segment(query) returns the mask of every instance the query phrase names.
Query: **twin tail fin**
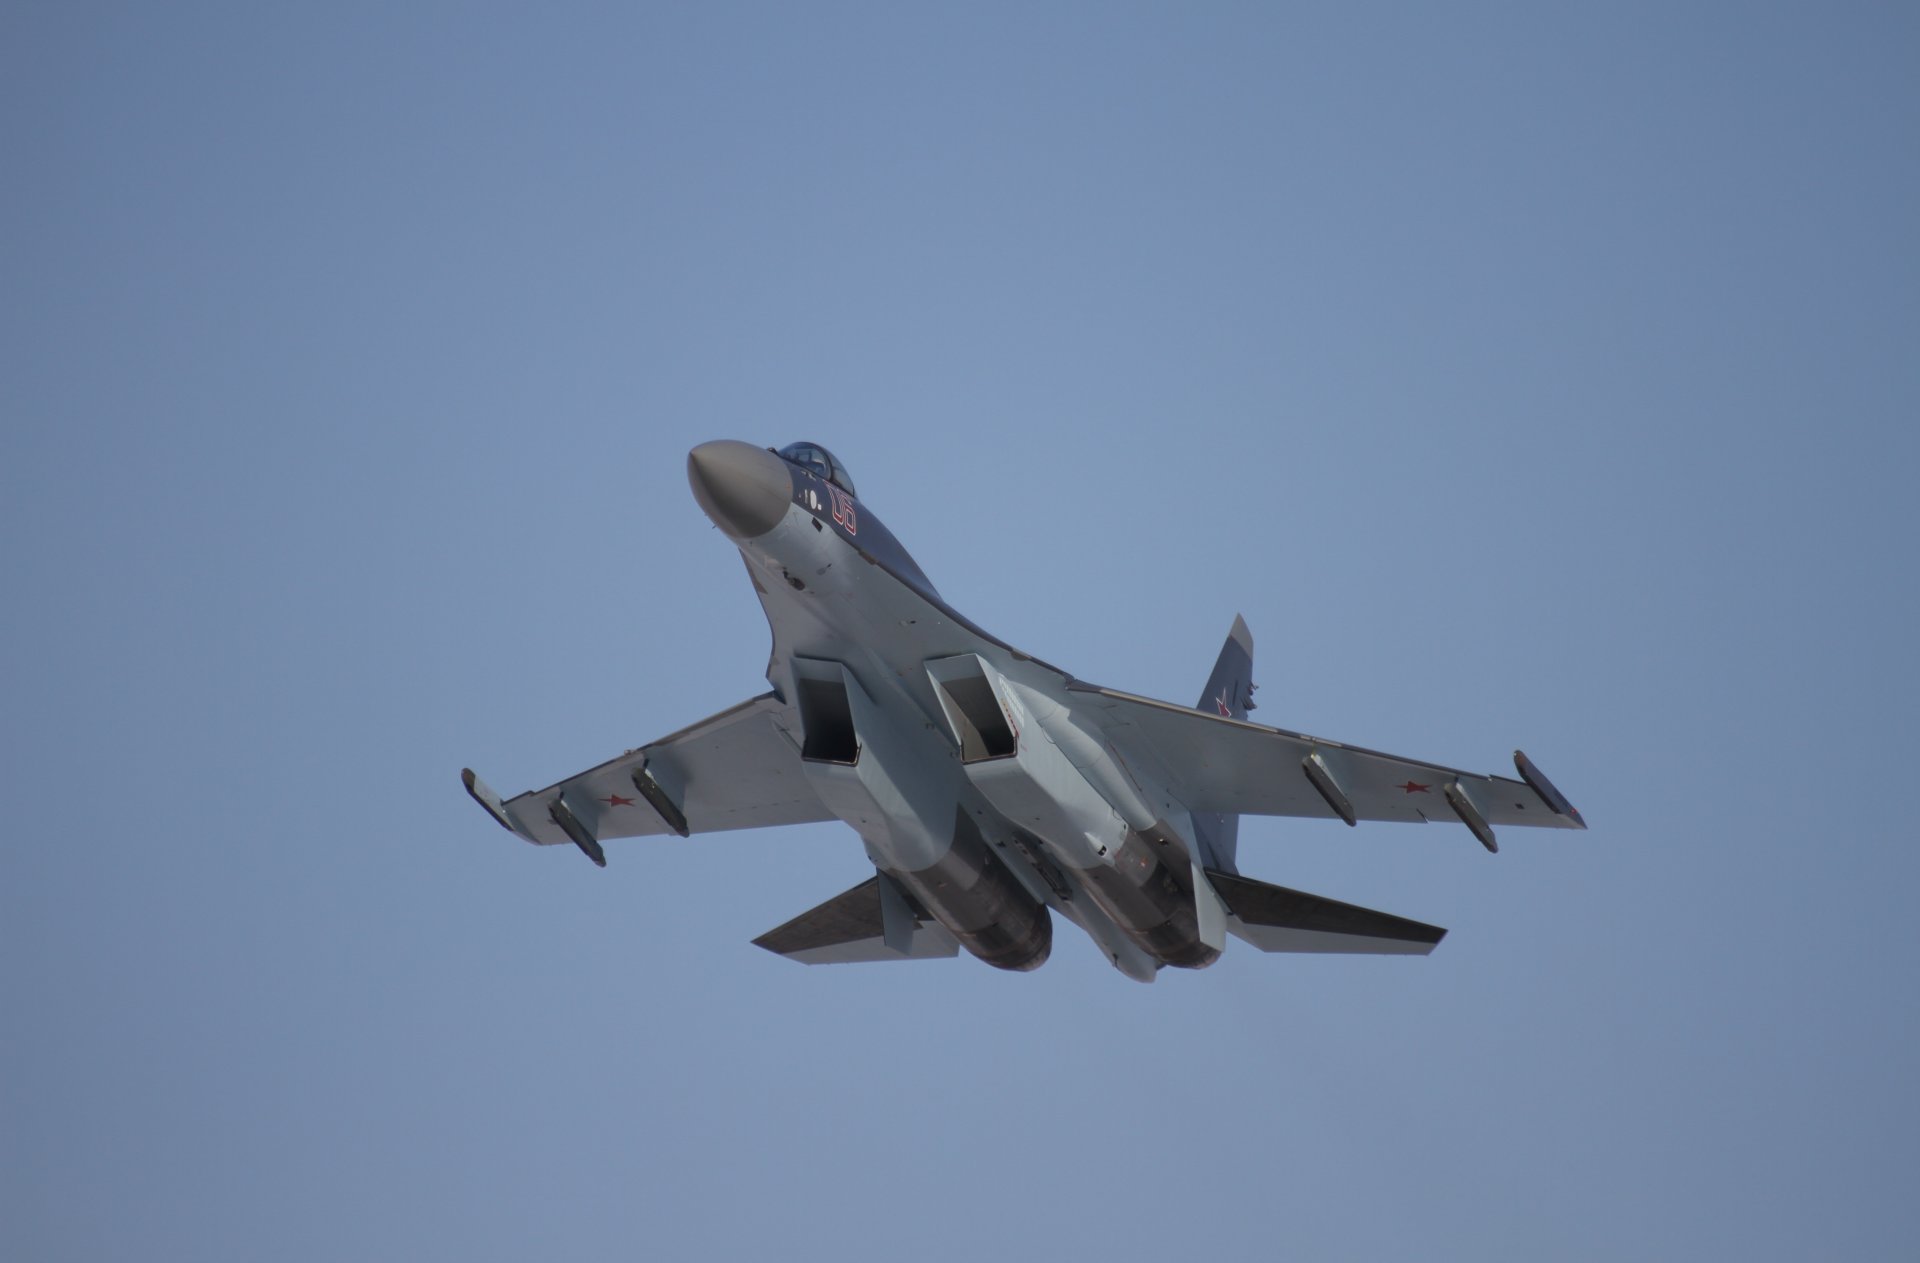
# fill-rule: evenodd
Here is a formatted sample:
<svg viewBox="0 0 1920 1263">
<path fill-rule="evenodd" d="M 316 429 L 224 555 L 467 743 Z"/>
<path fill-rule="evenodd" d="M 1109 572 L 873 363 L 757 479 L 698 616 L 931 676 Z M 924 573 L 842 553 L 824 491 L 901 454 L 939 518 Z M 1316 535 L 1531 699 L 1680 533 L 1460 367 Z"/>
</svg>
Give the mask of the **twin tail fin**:
<svg viewBox="0 0 1920 1263">
<path fill-rule="evenodd" d="M 1215 664 L 1196 710 L 1244 721 L 1255 707 L 1253 695 L 1257 686 L 1252 682 L 1253 639 L 1243 617 L 1237 615 Z M 1239 816 L 1220 813 L 1194 813 L 1195 829 L 1207 866 L 1230 873 L 1237 872 L 1236 854 Z"/>
</svg>

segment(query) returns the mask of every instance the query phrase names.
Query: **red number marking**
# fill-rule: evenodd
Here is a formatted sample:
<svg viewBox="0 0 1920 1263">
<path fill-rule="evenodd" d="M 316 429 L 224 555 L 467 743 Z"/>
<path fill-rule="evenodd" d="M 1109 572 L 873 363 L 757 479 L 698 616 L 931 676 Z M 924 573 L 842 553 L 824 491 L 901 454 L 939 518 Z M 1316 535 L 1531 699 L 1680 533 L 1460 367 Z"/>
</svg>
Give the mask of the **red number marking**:
<svg viewBox="0 0 1920 1263">
<path fill-rule="evenodd" d="M 833 503 L 833 519 L 851 535 L 857 534 L 857 519 L 854 499 L 838 487 L 829 484 L 828 491 Z"/>
</svg>

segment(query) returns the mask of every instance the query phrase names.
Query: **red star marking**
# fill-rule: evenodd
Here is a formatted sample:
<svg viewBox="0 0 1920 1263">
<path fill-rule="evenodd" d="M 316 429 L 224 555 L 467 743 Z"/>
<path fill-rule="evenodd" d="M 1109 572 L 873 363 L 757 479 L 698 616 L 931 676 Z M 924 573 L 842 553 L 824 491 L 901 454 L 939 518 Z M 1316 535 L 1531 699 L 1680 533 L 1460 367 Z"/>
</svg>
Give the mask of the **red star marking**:
<svg viewBox="0 0 1920 1263">
<path fill-rule="evenodd" d="M 1410 780 L 1402 785 L 1397 787 L 1409 794 L 1418 792 L 1425 793 L 1429 791 L 1430 785 L 1419 784 Z"/>
<path fill-rule="evenodd" d="M 622 797 L 618 795 L 613 795 L 600 800 L 611 806 L 616 807 L 632 805 L 636 800 Z"/>
<path fill-rule="evenodd" d="M 1214 700 L 1219 714 L 1224 717 L 1232 717 L 1232 708 L 1228 699 L 1228 690 L 1223 688 L 1222 694 Z"/>
</svg>

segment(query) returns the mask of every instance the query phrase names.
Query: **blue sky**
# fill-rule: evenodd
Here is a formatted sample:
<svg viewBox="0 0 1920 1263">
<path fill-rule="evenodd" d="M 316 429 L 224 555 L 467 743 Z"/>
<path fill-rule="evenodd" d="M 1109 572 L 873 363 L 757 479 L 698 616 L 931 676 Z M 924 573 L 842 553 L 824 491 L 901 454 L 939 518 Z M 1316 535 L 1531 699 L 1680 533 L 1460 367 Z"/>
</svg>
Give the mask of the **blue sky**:
<svg viewBox="0 0 1920 1263">
<path fill-rule="evenodd" d="M 0 1253 L 10 1258 L 1037 1257 L 1905 1257 L 1919 1235 L 1913 821 L 1920 291 L 1920 22 L 1896 5 L 578 6 L 23 6 L 0 16 L 0 551 L 4 767 L 14 805 L 0 872 Z M 1522 745 L 1583 808 L 1591 833 L 1509 834 L 1491 858 L 1462 830 L 1249 820 L 1240 854 L 1251 875 L 1451 927 L 1428 960 L 1228 957 L 1140 988 L 1070 934 L 1039 973 L 1010 977 L 970 962 L 802 970 L 748 940 L 865 876 L 858 840 L 840 825 L 613 846 L 609 869 L 509 840 L 459 790 L 466 763 L 507 792 L 544 784 L 760 691 L 768 634 L 737 561 L 686 491 L 684 452 L 707 438 L 826 442 L 951 601 L 1009 641 L 1096 682 L 1190 702 L 1236 611 L 1254 628 L 1264 721 L 1490 772 Z"/>
</svg>

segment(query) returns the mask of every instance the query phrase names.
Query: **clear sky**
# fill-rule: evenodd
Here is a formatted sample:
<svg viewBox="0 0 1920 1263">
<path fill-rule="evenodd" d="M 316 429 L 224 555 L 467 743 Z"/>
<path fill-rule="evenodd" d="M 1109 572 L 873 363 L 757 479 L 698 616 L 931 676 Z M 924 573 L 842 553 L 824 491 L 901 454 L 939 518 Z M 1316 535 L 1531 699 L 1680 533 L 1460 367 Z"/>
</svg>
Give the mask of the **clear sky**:
<svg viewBox="0 0 1920 1263">
<path fill-rule="evenodd" d="M 1920 25 L 1905 4 L 1305 5 L 10 5 L 0 16 L 0 760 L 11 807 L 0 868 L 0 1255 L 12 1260 L 449 1258 L 1910 1258 L 1920 1241 L 1915 771 L 1920 315 Z M 958 962 L 803 969 L 748 940 L 868 874 L 842 825 L 612 845 L 610 868 L 509 839 L 460 790 L 466 763 L 506 793 L 544 784 L 761 691 L 768 632 L 738 561 L 687 492 L 684 452 L 710 437 L 827 443 L 951 601 L 998 635 L 1089 680 L 1191 703 L 1236 611 L 1254 628 L 1263 721 L 1489 772 L 1523 746 L 1588 815 L 1589 834 L 1508 832 L 1492 858 L 1461 828 L 1248 821 L 1240 854 L 1250 875 L 1451 927 L 1430 959 L 1269 957 L 1238 947 L 1210 970 L 1129 983 L 1072 931 L 1030 976 Z"/>
</svg>

